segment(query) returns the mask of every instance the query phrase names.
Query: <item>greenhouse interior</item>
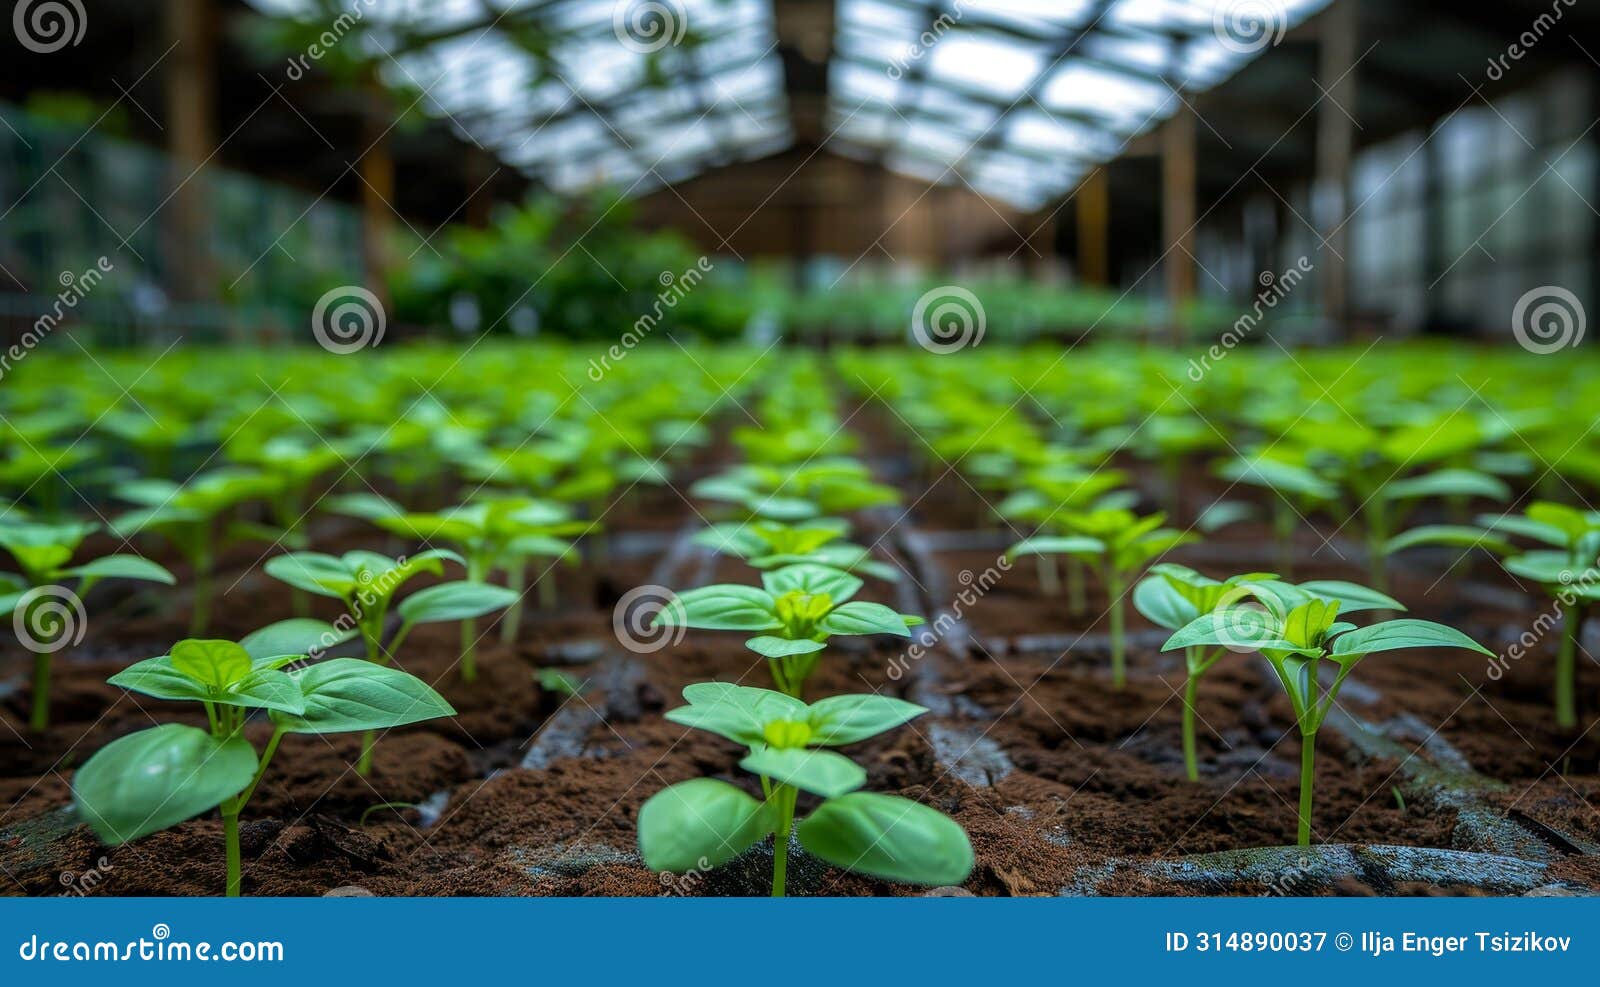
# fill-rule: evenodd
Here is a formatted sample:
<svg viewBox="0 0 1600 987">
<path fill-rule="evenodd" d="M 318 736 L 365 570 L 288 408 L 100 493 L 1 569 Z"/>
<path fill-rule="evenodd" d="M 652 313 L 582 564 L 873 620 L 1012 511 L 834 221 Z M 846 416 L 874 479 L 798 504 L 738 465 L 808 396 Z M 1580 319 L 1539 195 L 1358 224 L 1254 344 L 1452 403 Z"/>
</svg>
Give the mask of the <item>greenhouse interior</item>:
<svg viewBox="0 0 1600 987">
<path fill-rule="evenodd" d="M 17 0 L 0 84 L 0 601 L 0 894 L 18 897 L 1580 897 L 1600 894 L 1600 619 L 1600 365 L 1585 314 L 1600 301 L 1600 10 L 1578 0 L 126 0 Z"/>
</svg>

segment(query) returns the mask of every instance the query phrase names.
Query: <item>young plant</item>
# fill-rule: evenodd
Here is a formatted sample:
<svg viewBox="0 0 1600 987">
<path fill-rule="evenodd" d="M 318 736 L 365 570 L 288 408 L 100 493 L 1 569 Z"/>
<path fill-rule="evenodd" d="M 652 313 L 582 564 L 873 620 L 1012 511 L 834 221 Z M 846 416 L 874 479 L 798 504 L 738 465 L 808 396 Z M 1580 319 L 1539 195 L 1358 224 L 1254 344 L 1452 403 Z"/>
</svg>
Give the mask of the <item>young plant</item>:
<svg viewBox="0 0 1600 987">
<path fill-rule="evenodd" d="M 745 517 L 788 522 L 802 521 L 822 515 L 846 514 L 871 507 L 899 503 L 899 494 L 894 488 L 872 481 L 867 466 L 855 460 L 841 458 L 816 460 L 797 467 L 744 464 L 698 482 L 689 489 L 695 497 L 734 504 Z"/>
<path fill-rule="evenodd" d="M 163 479 L 141 479 L 120 484 L 114 489 L 117 497 L 143 506 L 116 518 L 110 525 L 114 534 L 125 539 L 151 531 L 169 540 L 191 566 L 193 582 L 190 635 L 200 635 L 209 623 L 212 590 L 211 579 L 217 558 L 228 537 L 217 528 L 220 517 L 244 501 L 270 493 L 274 486 L 270 478 L 252 471 L 224 469 L 202 475 L 181 486 Z"/>
<path fill-rule="evenodd" d="M 1009 558 L 1025 555 L 1066 555 L 1084 562 L 1097 572 L 1109 598 L 1113 685 L 1120 690 L 1125 684 L 1125 593 L 1129 582 L 1146 564 L 1175 547 L 1194 541 L 1195 537 L 1173 529 L 1161 527 L 1166 515 L 1158 513 L 1141 518 L 1126 508 L 1103 508 L 1079 514 L 1064 514 L 1060 520 L 1063 526 L 1076 533 L 1064 536 L 1040 536 L 1024 540 L 1006 551 Z"/>
<path fill-rule="evenodd" d="M 1413 529 L 1390 540 L 1385 547 L 1390 553 L 1425 544 L 1483 548 L 1504 557 L 1502 564 L 1508 573 L 1537 583 L 1545 596 L 1556 603 L 1563 616 L 1563 629 L 1556 657 L 1554 699 L 1556 724 L 1564 728 L 1576 727 L 1575 672 L 1578 644 L 1588 604 L 1600 598 L 1600 586 L 1594 575 L 1600 548 L 1600 512 L 1586 511 L 1554 502 L 1536 501 L 1521 515 L 1481 515 L 1476 519 L 1483 528 L 1460 525 L 1430 525 Z M 1508 536 L 1522 537 L 1552 547 L 1548 549 L 1520 550 L 1507 540 Z"/>
<path fill-rule="evenodd" d="M 766 658 L 774 682 L 785 695 L 799 699 L 830 635 L 888 634 L 910 638 L 910 628 L 924 622 L 921 617 L 897 613 L 885 605 L 851 599 L 863 586 L 861 578 L 820 564 L 802 563 L 762 573 L 762 588 L 733 584 L 720 584 L 687 591 L 678 595 L 653 618 L 652 626 L 761 632 L 745 642 L 747 648 Z"/>
<path fill-rule="evenodd" d="M 843 540 L 849 532 L 849 523 L 841 519 L 819 518 L 792 524 L 774 521 L 727 522 L 714 524 L 693 536 L 692 542 L 741 559 L 754 568 L 764 570 L 801 563 L 812 563 L 871 576 L 889 582 L 898 582 L 899 572 L 893 565 L 872 559 L 869 549 Z"/>
<path fill-rule="evenodd" d="M 117 846 L 220 807 L 224 831 L 227 896 L 239 896 L 242 882 L 239 820 L 286 733 L 322 734 L 387 729 L 455 713 L 451 706 L 425 683 L 408 673 L 355 659 L 334 659 L 307 666 L 304 654 L 277 654 L 285 636 L 270 627 L 238 643 L 220 640 L 181 640 L 167 654 L 140 662 L 109 679 L 111 684 L 163 700 L 200 702 L 204 708 L 209 730 L 172 722 L 148 728 L 109 743 L 86 762 L 73 778 L 73 798 L 79 814 L 105 843 Z M 249 712 L 266 710 L 274 730 L 260 754 L 244 733 Z"/>
<path fill-rule="evenodd" d="M 1310 845 L 1316 735 L 1335 702 L 1340 687 L 1360 660 L 1372 653 L 1418 647 L 1453 647 L 1493 654 L 1450 626 L 1406 617 L 1361 627 L 1336 620 L 1341 610 L 1398 608 L 1396 602 L 1382 594 L 1353 584 L 1305 584 L 1298 586 L 1271 580 L 1242 583 L 1252 597 L 1201 615 L 1171 636 L 1162 650 L 1215 647 L 1260 652 L 1270 663 L 1292 706 L 1302 741 L 1297 840 L 1300 846 Z M 1336 670 L 1331 682 L 1324 683 L 1319 674 L 1323 663 L 1331 663 Z"/>
<path fill-rule="evenodd" d="M 21 641 L 34 655 L 30 728 L 40 732 L 48 726 L 52 652 L 66 645 L 82 616 L 82 600 L 99 581 L 109 578 L 139 580 L 174 585 L 175 579 L 164 567 L 136 555 L 122 554 L 109 555 L 74 566 L 69 564 L 86 537 L 96 530 L 97 525 L 73 522 L 61 523 L 12 522 L 0 524 L 0 547 L 9 552 L 22 571 L 19 575 L 0 573 L 0 616 L 18 616 L 16 626 L 28 630 Z M 76 586 L 64 585 L 74 579 Z"/>
<path fill-rule="evenodd" d="M 837 695 L 809 705 L 787 694 L 724 683 L 699 683 L 682 692 L 689 705 L 666 712 L 667 720 L 720 735 L 750 750 L 738 766 L 759 777 L 763 801 L 726 782 L 705 777 L 675 784 L 655 794 L 641 808 L 638 819 L 638 844 L 646 865 L 657 872 L 682 872 L 726 863 L 769 835 L 774 837 L 772 897 L 784 896 L 791 832 L 812 855 L 843 869 L 893 881 L 949 886 L 965 881 L 974 863 L 968 836 L 956 822 L 936 810 L 905 798 L 860 791 L 867 773 L 847 757 L 828 748 L 856 743 L 904 724 L 927 710 L 908 702 L 880 695 Z M 801 792 L 824 800 L 796 825 L 795 812 Z"/>
<path fill-rule="evenodd" d="M 518 595 L 509 589 L 473 581 L 445 582 L 413 593 L 398 604 L 399 626 L 385 644 L 387 618 L 397 592 L 409 580 L 423 572 L 442 577 L 444 560 L 465 564 L 458 554 L 441 548 L 398 560 L 369 551 L 352 551 L 338 557 L 314 552 L 291 553 L 274 557 L 265 564 L 267 574 L 308 593 L 340 600 L 346 610 L 338 626 L 353 628 L 363 643 L 368 661 L 385 666 L 395 659 L 411 630 L 419 624 L 467 620 L 507 607 Z M 357 772 L 364 776 L 371 774 L 374 732 L 365 732 Z"/>
</svg>

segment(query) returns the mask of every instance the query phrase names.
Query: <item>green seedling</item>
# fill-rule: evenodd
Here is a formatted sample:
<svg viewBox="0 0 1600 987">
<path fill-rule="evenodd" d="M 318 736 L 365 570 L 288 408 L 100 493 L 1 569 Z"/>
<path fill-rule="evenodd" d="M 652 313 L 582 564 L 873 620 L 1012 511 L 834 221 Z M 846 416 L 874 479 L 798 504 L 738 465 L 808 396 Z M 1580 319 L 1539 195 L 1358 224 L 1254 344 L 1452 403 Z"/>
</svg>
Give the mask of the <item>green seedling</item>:
<svg viewBox="0 0 1600 987">
<path fill-rule="evenodd" d="M 790 522 L 803 521 L 822 515 L 832 516 L 851 513 L 871 507 L 896 504 L 900 497 L 894 488 L 872 481 L 866 465 L 852 459 L 824 459 L 793 467 L 745 464 L 697 482 L 689 491 L 696 497 L 733 504 L 748 518 Z"/>
<path fill-rule="evenodd" d="M 396 630 L 385 643 L 387 618 L 399 589 L 412 578 L 425 573 L 442 577 L 444 561 L 465 564 L 459 555 L 449 550 L 435 549 L 397 560 L 369 551 L 353 551 L 337 557 L 315 552 L 290 553 L 269 559 L 264 568 L 268 575 L 311 594 L 340 600 L 345 612 L 334 625 L 361 638 L 369 662 L 385 666 L 395 659 L 411 630 L 419 624 L 466 620 L 509 607 L 518 595 L 509 589 L 475 581 L 444 582 L 410 594 L 396 608 L 400 619 Z M 374 736 L 370 730 L 364 734 L 357 770 L 363 776 L 371 774 Z"/>
<path fill-rule="evenodd" d="M 872 559 L 870 549 L 843 540 L 849 532 L 848 522 L 831 518 L 819 518 L 791 524 L 773 521 L 726 522 L 714 524 L 693 536 L 692 541 L 721 553 L 742 559 L 755 569 L 766 570 L 801 563 L 814 563 L 846 571 L 859 573 L 890 582 L 898 582 L 899 572 L 893 565 Z"/>
<path fill-rule="evenodd" d="M 218 529 L 220 517 L 239 504 L 270 493 L 274 485 L 270 478 L 253 471 L 222 469 L 195 478 L 182 486 L 162 479 L 140 479 L 119 484 L 114 491 L 117 497 L 143 506 L 115 518 L 111 526 L 114 535 L 126 539 L 145 533 L 154 533 L 168 540 L 184 557 L 191 567 L 193 580 L 190 634 L 198 636 L 208 627 L 212 593 L 212 577 L 219 552 L 233 538 Z"/>
<path fill-rule="evenodd" d="M 173 585 L 176 579 L 162 566 L 136 555 L 114 554 L 75 565 L 69 564 L 84 540 L 97 529 L 97 525 L 73 522 L 53 524 L 26 522 L 0 522 L 0 547 L 9 552 L 21 570 L 20 575 L 0 572 L 0 615 L 14 616 L 23 643 L 33 655 L 31 729 L 42 732 L 48 725 L 52 653 L 76 641 L 68 640 L 82 634 L 82 600 L 102 579 L 128 579 Z"/>
<path fill-rule="evenodd" d="M 775 684 L 784 694 L 799 699 L 830 636 L 886 634 L 909 638 L 911 627 L 924 623 L 922 617 L 901 614 L 881 604 L 850 599 L 862 588 L 863 581 L 850 573 L 807 562 L 762 573 L 762 588 L 733 584 L 722 584 L 690 590 L 678 595 L 652 619 L 652 626 L 761 632 L 745 642 L 747 648 L 766 658 Z"/>
<path fill-rule="evenodd" d="M 1337 619 L 1342 609 L 1398 609 L 1398 603 L 1378 592 L 1350 584 L 1298 586 L 1271 580 L 1243 583 L 1252 598 L 1202 614 L 1170 637 L 1163 649 L 1222 647 L 1242 651 L 1258 651 L 1271 665 L 1290 702 L 1302 740 L 1297 840 L 1302 847 L 1310 844 L 1314 783 L 1315 735 L 1333 707 L 1341 686 L 1360 660 L 1375 652 L 1422 647 L 1452 647 L 1493 654 L 1453 628 L 1424 620 L 1401 618 L 1360 627 Z M 1324 662 L 1334 667 L 1333 680 L 1324 683 L 1319 673 Z"/>
<path fill-rule="evenodd" d="M 305 665 L 305 654 L 275 654 L 283 638 L 270 628 L 239 643 L 219 640 L 183 640 L 174 645 L 169 654 L 141 661 L 111 678 L 109 683 L 162 700 L 201 702 L 209 730 L 172 722 L 142 730 L 107 744 L 78 770 L 73 780 L 73 798 L 79 814 L 106 844 L 118 845 L 167 828 L 215 808 L 221 808 L 226 856 L 226 895 L 239 896 L 242 883 L 239 819 L 285 735 L 383 730 L 455 713 L 451 706 L 421 680 L 405 672 L 354 659 L 336 659 Z M 266 710 L 274 729 L 260 755 L 244 733 L 250 710 Z"/>
<path fill-rule="evenodd" d="M 1024 540 L 1007 551 L 1008 559 L 1023 555 L 1065 555 L 1085 562 L 1099 575 L 1110 602 L 1110 628 L 1113 685 L 1120 690 L 1125 684 L 1125 593 L 1131 579 L 1148 563 L 1173 548 L 1197 540 L 1194 536 L 1173 529 L 1161 527 L 1166 515 L 1158 513 L 1141 518 L 1126 508 L 1102 508 L 1084 513 L 1062 515 L 1059 523 L 1076 534 L 1061 536 L 1040 536 Z"/>
<path fill-rule="evenodd" d="M 541 668 L 534 671 L 534 679 L 542 691 L 573 697 L 580 696 L 585 683 L 569 673 L 559 669 L 549 668 Z"/>
<path fill-rule="evenodd" d="M 723 865 L 769 835 L 774 836 L 773 897 L 784 896 L 791 832 L 809 853 L 840 868 L 893 881 L 937 885 L 960 884 L 968 877 L 975 859 L 967 835 L 958 824 L 938 811 L 905 798 L 860 791 L 867 773 L 849 758 L 828 748 L 853 744 L 902 725 L 927 710 L 893 697 L 874 695 L 836 696 L 809 705 L 782 693 L 724 683 L 704 683 L 688 686 L 682 694 L 689 705 L 666 712 L 667 720 L 709 731 L 749 748 L 739 767 L 760 777 L 762 801 L 727 782 L 706 777 L 678 783 L 655 794 L 641 808 L 637 822 L 640 853 L 651 870 L 678 873 Z M 802 793 L 824 800 L 796 825 L 796 805 Z"/>
<path fill-rule="evenodd" d="M 1127 477 L 1119 470 L 1099 470 L 1090 472 L 1071 464 L 1045 467 L 1027 474 L 1021 484 L 994 509 L 1002 518 L 1032 526 L 1044 534 L 1069 535 L 1064 517 L 1099 509 L 1131 506 L 1130 492 L 1117 489 Z M 1082 615 L 1087 609 L 1083 563 L 1076 557 L 1068 555 L 1066 564 L 1068 609 L 1073 616 Z M 1041 589 L 1046 595 L 1055 595 L 1059 590 L 1057 568 L 1053 554 L 1038 554 L 1036 558 Z"/>
<path fill-rule="evenodd" d="M 1253 457 L 1238 457 L 1220 464 L 1216 471 L 1219 476 L 1233 483 L 1241 483 L 1266 489 L 1273 493 L 1272 524 L 1277 551 L 1277 562 L 1280 572 L 1286 577 L 1293 573 L 1294 553 L 1292 541 L 1297 524 L 1310 513 L 1337 500 L 1339 489 L 1305 465 L 1261 455 Z"/>
<path fill-rule="evenodd" d="M 1600 598 L 1600 584 L 1595 567 L 1600 551 L 1600 512 L 1581 510 L 1555 502 L 1535 501 L 1523 515 L 1482 515 L 1476 519 L 1482 528 L 1460 525 L 1431 525 L 1410 530 L 1387 542 L 1386 551 L 1395 552 L 1423 544 L 1481 548 L 1504 557 L 1502 565 L 1511 575 L 1535 582 L 1546 597 L 1555 602 L 1563 617 L 1563 628 L 1556 656 L 1554 695 L 1556 724 L 1567 729 L 1577 726 L 1576 697 L 1576 655 L 1588 604 Z M 1507 539 L 1513 535 L 1553 547 L 1522 551 Z"/>
</svg>

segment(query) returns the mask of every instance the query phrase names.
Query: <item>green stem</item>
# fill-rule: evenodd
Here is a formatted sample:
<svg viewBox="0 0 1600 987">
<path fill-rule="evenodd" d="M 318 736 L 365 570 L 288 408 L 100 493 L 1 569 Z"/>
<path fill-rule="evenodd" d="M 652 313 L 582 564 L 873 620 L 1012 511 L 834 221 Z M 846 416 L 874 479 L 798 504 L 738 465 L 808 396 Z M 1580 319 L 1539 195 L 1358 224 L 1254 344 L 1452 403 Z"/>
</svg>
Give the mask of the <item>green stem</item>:
<svg viewBox="0 0 1600 987">
<path fill-rule="evenodd" d="M 357 774 L 363 777 L 368 777 L 372 774 L 373 760 L 373 752 L 376 737 L 374 731 L 368 730 L 363 733 L 361 751 L 357 765 Z"/>
<path fill-rule="evenodd" d="M 1293 533 L 1295 521 L 1295 515 L 1291 505 L 1281 497 L 1274 501 L 1273 525 L 1278 556 L 1278 566 L 1281 579 L 1288 580 L 1292 578 L 1293 562 Z"/>
<path fill-rule="evenodd" d="M 48 726 L 49 716 L 49 693 L 51 670 L 51 655 L 47 652 L 34 652 L 32 696 L 32 712 L 29 727 L 36 732 L 44 731 Z"/>
<path fill-rule="evenodd" d="M 1120 578 L 1116 574 L 1108 572 L 1106 580 L 1107 589 L 1111 597 L 1110 616 L 1110 633 L 1112 653 L 1112 675 L 1114 688 L 1120 689 L 1124 687 L 1126 679 L 1125 660 L 1125 611 Z"/>
<path fill-rule="evenodd" d="M 241 854 L 239 838 L 239 811 L 237 807 L 231 812 L 224 810 L 223 815 L 227 875 L 226 880 L 226 897 L 239 897 L 241 893 L 242 881 Z"/>
<path fill-rule="evenodd" d="M 1041 554 L 1036 556 L 1036 565 L 1037 575 L 1042 593 L 1048 596 L 1056 596 L 1060 591 L 1059 581 L 1057 575 L 1055 560 L 1052 556 Z"/>
<path fill-rule="evenodd" d="M 545 610 L 555 610 L 558 601 L 556 577 L 553 565 L 549 570 L 544 573 L 538 580 L 538 595 L 541 608 Z"/>
<path fill-rule="evenodd" d="M 1300 846 L 1310 846 L 1313 795 L 1315 744 L 1315 733 L 1302 733 L 1300 788 L 1297 841 Z"/>
<path fill-rule="evenodd" d="M 771 897 L 784 897 L 790 837 L 793 825 L 793 817 L 798 791 L 795 787 L 788 785 L 776 785 L 773 791 L 773 796 L 779 816 L 779 824 L 775 830 L 773 879 Z"/>
<path fill-rule="evenodd" d="M 1084 567 L 1078 559 L 1069 557 L 1066 562 L 1066 577 L 1069 612 L 1075 616 L 1081 615 L 1086 611 L 1087 607 L 1084 572 Z"/>
<path fill-rule="evenodd" d="M 1182 722 L 1182 745 L 1187 776 L 1190 781 L 1199 781 L 1196 747 L 1195 707 L 1199 677 L 1192 672 L 1186 678 L 1183 700 L 1184 704 Z"/>
<path fill-rule="evenodd" d="M 1575 727 L 1577 721 L 1575 709 L 1575 657 L 1582 617 L 1581 606 L 1575 601 L 1565 607 L 1564 628 L 1557 655 L 1555 677 L 1555 715 L 1558 726 L 1565 728 Z"/>
<path fill-rule="evenodd" d="M 507 576 L 508 588 L 517 593 L 517 600 L 508 610 L 503 618 L 501 626 L 501 642 L 507 644 L 513 643 L 517 636 L 524 607 L 523 598 L 526 581 L 526 564 L 524 560 L 518 559 L 508 566 Z"/>
<path fill-rule="evenodd" d="M 189 635 L 194 638 L 202 637 L 208 627 L 211 603 L 211 562 L 208 555 L 197 561 L 194 568 L 194 580 L 191 619 L 189 627 Z"/>
<path fill-rule="evenodd" d="M 476 628 L 475 618 L 466 618 L 460 623 L 461 673 L 464 682 L 471 683 L 476 681 L 477 675 L 475 656 Z"/>
</svg>

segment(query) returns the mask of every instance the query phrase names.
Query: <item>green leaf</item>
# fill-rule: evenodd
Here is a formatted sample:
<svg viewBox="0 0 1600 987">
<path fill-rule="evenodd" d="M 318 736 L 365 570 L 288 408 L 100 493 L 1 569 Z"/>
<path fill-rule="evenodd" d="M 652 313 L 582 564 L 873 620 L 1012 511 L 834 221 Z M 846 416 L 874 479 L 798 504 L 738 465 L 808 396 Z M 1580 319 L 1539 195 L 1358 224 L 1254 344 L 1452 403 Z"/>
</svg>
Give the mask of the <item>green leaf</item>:
<svg viewBox="0 0 1600 987">
<path fill-rule="evenodd" d="M 178 670 L 170 656 L 160 656 L 136 663 L 108 679 L 109 684 L 165 700 L 211 702 L 240 707 L 273 709 L 299 715 L 305 710 L 305 703 L 298 685 L 285 673 L 269 667 L 256 667 L 225 686 L 209 686 Z"/>
<path fill-rule="evenodd" d="M 343 599 L 357 586 L 356 576 L 339 558 L 321 553 L 300 552 L 276 556 L 267 560 L 263 568 L 268 575 L 298 589 L 321 596 Z"/>
<path fill-rule="evenodd" d="M 1472 496 L 1500 500 L 1510 499 L 1510 490 L 1505 483 L 1492 475 L 1465 469 L 1445 469 L 1415 477 L 1394 481 L 1382 488 L 1381 497 L 1391 500 L 1408 499 L 1423 497 Z"/>
<path fill-rule="evenodd" d="M 273 623 L 250 634 L 239 642 L 257 665 L 269 660 L 286 656 L 300 657 L 316 654 L 356 637 L 357 631 L 354 625 L 344 630 L 324 621 L 308 618 L 293 618 Z"/>
<path fill-rule="evenodd" d="M 1298 584 L 1297 588 L 1325 599 L 1338 602 L 1340 614 L 1344 614 L 1379 609 L 1406 611 L 1406 607 L 1390 596 L 1354 583 L 1336 580 L 1316 580 Z"/>
<path fill-rule="evenodd" d="M 808 721 L 813 730 L 812 743 L 825 746 L 836 746 L 855 743 L 901 725 L 928 711 L 925 707 L 892 697 L 871 694 L 828 697 L 810 705 Z"/>
<path fill-rule="evenodd" d="M 1465 634 L 1444 625 L 1424 620 L 1405 618 L 1375 624 L 1340 635 L 1329 645 L 1330 657 L 1336 660 L 1378 652 L 1409 648 L 1455 647 L 1492 655 L 1491 651 L 1468 638 Z"/>
<path fill-rule="evenodd" d="M 1256 507 L 1252 504 L 1240 501 L 1217 501 L 1205 508 L 1196 520 L 1195 525 L 1201 531 L 1209 534 L 1233 524 L 1253 518 L 1256 514 Z"/>
<path fill-rule="evenodd" d="M 684 872 L 722 865 L 744 851 L 774 829 L 763 803 L 724 781 L 702 778 L 675 784 L 655 794 L 640 808 L 637 825 L 640 852 L 647 867 L 655 871 Z"/>
<path fill-rule="evenodd" d="M 1026 555 L 1043 555 L 1066 554 L 1084 556 L 1098 556 L 1106 551 L 1106 544 L 1099 539 L 1083 536 L 1042 536 L 1023 540 L 1006 551 L 1006 558 L 1011 559 Z"/>
<path fill-rule="evenodd" d="M 1198 608 L 1172 585 L 1164 576 L 1155 575 L 1144 578 L 1135 587 L 1133 594 L 1134 606 L 1138 612 L 1157 626 L 1174 631 L 1184 627 L 1200 615 Z"/>
<path fill-rule="evenodd" d="M 699 705 L 692 704 L 667 711 L 664 716 L 668 721 L 692 728 L 706 730 L 748 747 L 752 747 L 763 743 L 763 729 L 766 721 L 752 708 L 734 702 Z"/>
<path fill-rule="evenodd" d="M 291 673 L 305 698 L 305 712 L 298 716 L 274 713 L 273 720 L 288 732 L 316 734 L 392 728 L 429 719 L 456 715 L 455 711 L 440 695 L 418 678 L 400 670 L 353 658 L 337 658 Z"/>
<path fill-rule="evenodd" d="M 405 621 L 415 624 L 462 620 L 480 616 L 509 607 L 518 600 L 519 594 L 513 590 L 485 583 L 461 581 L 432 586 L 414 593 L 398 604 L 398 612 Z"/>
<path fill-rule="evenodd" d="M 1198 645 L 1219 645 L 1236 650 L 1258 650 L 1264 648 L 1279 648 L 1287 650 L 1298 650 L 1300 646 L 1284 638 L 1279 618 L 1269 612 L 1251 607 L 1229 607 L 1203 614 L 1168 638 L 1162 650 L 1167 651 Z"/>
<path fill-rule="evenodd" d="M 690 590 L 679 594 L 658 612 L 652 622 L 652 627 L 679 626 L 702 629 L 757 631 L 774 630 L 782 626 L 775 616 L 773 600 L 769 594 L 757 588 L 733 584 L 721 584 Z"/>
<path fill-rule="evenodd" d="M 830 634 L 858 635 L 877 634 L 888 634 L 909 638 L 910 632 L 904 617 L 888 607 L 880 604 L 863 601 L 851 601 L 834 608 L 817 625 L 818 629 Z"/>
<path fill-rule="evenodd" d="M 764 635 L 749 639 L 744 643 L 747 648 L 764 657 L 778 659 L 800 654 L 809 654 L 825 649 L 825 643 L 804 639 L 790 639 L 768 635 Z"/>
<path fill-rule="evenodd" d="M 695 683 L 684 688 L 682 693 L 685 700 L 694 705 L 733 704 L 748 710 L 763 724 L 773 720 L 804 720 L 808 714 L 808 706 L 802 701 L 773 690 L 721 682 Z"/>
<path fill-rule="evenodd" d="M 206 686 L 224 688 L 249 674 L 253 666 L 250 655 L 238 643 L 222 640 L 189 640 L 180 641 L 172 646 L 170 653 L 172 665 L 179 672 Z"/>
<path fill-rule="evenodd" d="M 846 572 L 827 566 L 808 563 L 802 563 L 763 573 L 762 578 L 763 585 L 769 594 L 777 596 L 794 590 L 811 595 L 827 594 L 837 605 L 847 601 L 859 591 L 863 584 L 862 580 Z"/>
<path fill-rule="evenodd" d="M 739 762 L 743 769 L 827 798 L 839 797 L 862 786 L 866 779 L 865 770 L 843 755 L 827 750 L 800 748 L 778 748 L 763 745 Z"/>
<path fill-rule="evenodd" d="M 66 570 L 66 575 L 92 579 L 119 578 L 156 582 L 168 585 L 175 585 L 176 579 L 166 568 L 145 558 L 133 555 L 112 555 Z"/>
<path fill-rule="evenodd" d="M 79 814 L 106 844 L 117 845 L 169 827 L 209 810 L 250 785 L 258 764 L 256 751 L 239 735 L 220 742 L 203 730 L 179 724 L 165 724 L 123 737 L 103 747 L 78 770 L 73 780 L 73 798 Z"/>
<path fill-rule="evenodd" d="M 1564 586 L 1572 583 L 1577 575 L 1573 570 L 1574 563 L 1566 552 L 1541 550 L 1527 552 L 1506 559 L 1503 564 L 1507 571 L 1514 575 L 1538 582 L 1548 587 Z"/>
<path fill-rule="evenodd" d="M 1389 539 L 1382 547 L 1383 554 L 1387 555 L 1420 545 L 1438 545 L 1473 548 L 1478 547 L 1502 555 L 1516 551 L 1510 543 L 1485 530 L 1468 526 L 1439 524 L 1420 526 L 1406 531 Z"/>
<path fill-rule="evenodd" d="M 848 870 L 889 880 L 932 885 L 955 885 L 964 882 L 972 870 L 974 859 L 968 836 L 956 822 L 935 810 L 904 798 L 865 792 L 855 792 L 826 802 L 795 827 L 799 840 L 808 851 L 822 860 Z"/>
<path fill-rule="evenodd" d="M 1494 534 L 1504 534 L 1524 537 L 1560 548 L 1568 547 L 1568 539 L 1562 529 L 1524 517 L 1516 515 L 1499 515 L 1481 514 L 1474 519 Z"/>
</svg>

